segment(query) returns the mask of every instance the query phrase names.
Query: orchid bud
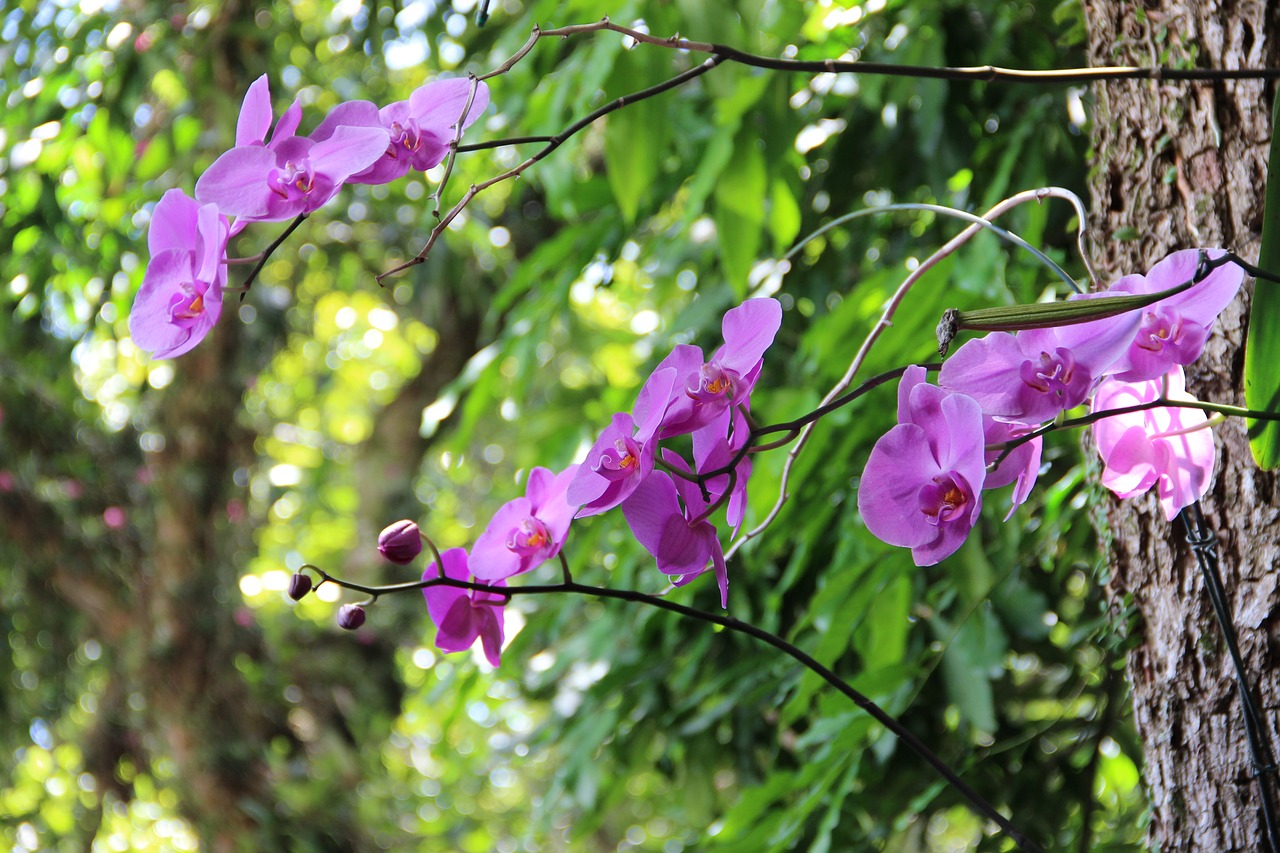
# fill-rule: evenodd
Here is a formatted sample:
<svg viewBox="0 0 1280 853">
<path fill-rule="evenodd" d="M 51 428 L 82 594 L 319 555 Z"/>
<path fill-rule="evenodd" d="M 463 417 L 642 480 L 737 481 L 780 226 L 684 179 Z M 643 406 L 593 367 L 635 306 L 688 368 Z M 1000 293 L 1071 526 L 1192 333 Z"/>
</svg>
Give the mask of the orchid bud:
<svg viewBox="0 0 1280 853">
<path fill-rule="evenodd" d="M 385 528 L 379 535 L 378 548 L 382 555 L 391 562 L 403 565 L 411 562 L 423 551 L 423 543 L 417 524 L 408 520 L 401 520 Z"/>
<path fill-rule="evenodd" d="M 299 601 L 307 595 L 311 590 L 313 586 L 310 576 L 301 572 L 297 572 L 291 577 L 288 588 L 288 594 L 291 599 L 295 601 Z"/>
<path fill-rule="evenodd" d="M 346 604 L 339 609 L 337 620 L 339 627 L 345 630 L 355 630 L 359 628 L 364 624 L 366 617 L 366 612 L 362 606 L 355 604 Z"/>
</svg>

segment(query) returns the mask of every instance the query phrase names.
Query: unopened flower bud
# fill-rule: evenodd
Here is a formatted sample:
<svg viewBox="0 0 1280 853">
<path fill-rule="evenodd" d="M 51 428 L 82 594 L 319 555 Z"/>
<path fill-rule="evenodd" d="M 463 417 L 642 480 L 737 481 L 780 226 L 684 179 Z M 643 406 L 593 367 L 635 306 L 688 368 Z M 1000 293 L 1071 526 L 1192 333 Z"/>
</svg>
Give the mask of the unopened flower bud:
<svg viewBox="0 0 1280 853">
<path fill-rule="evenodd" d="M 313 586 L 310 576 L 301 572 L 297 572 L 291 577 L 288 588 L 288 594 L 291 599 L 295 601 L 299 601 L 309 593 Z"/>
<path fill-rule="evenodd" d="M 346 604 L 339 609 L 337 620 L 339 627 L 345 630 L 355 630 L 359 628 L 364 624 L 366 617 L 366 612 L 362 606 L 355 604 Z"/>
<path fill-rule="evenodd" d="M 402 565 L 412 562 L 424 549 L 418 526 L 413 521 L 401 520 L 385 528 L 379 536 L 378 549 L 387 560 Z"/>
</svg>

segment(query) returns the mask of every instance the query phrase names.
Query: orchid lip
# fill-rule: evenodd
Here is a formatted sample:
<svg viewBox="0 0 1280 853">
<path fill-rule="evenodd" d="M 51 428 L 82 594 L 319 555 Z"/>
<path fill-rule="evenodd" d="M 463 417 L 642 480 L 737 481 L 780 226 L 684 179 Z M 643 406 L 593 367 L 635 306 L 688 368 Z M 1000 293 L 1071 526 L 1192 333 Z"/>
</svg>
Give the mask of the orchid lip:
<svg viewBox="0 0 1280 853">
<path fill-rule="evenodd" d="M 186 308 L 180 308 L 174 311 L 174 316 L 185 319 L 194 319 L 204 313 L 203 295 L 197 294 L 193 300 L 188 304 Z"/>
<path fill-rule="evenodd" d="M 614 443 L 614 447 L 601 454 L 597 463 L 593 468 L 595 472 L 611 480 L 621 479 L 631 474 L 639 468 L 641 450 L 634 440 L 619 438 Z"/>
<path fill-rule="evenodd" d="M 732 401 L 741 379 L 736 371 L 722 366 L 715 360 L 701 365 L 696 384 L 686 388 L 686 395 L 698 402 L 705 403 L 727 398 Z"/>
<path fill-rule="evenodd" d="M 189 328 L 193 322 L 206 314 L 206 308 L 204 300 L 205 293 L 196 289 L 196 282 L 186 282 L 179 286 L 180 293 L 173 294 L 170 299 L 169 306 L 169 321 L 183 328 Z"/>
<path fill-rule="evenodd" d="M 294 191 L 302 195 L 307 195 L 314 187 L 314 177 L 309 166 L 305 161 L 300 165 L 287 160 L 283 168 L 272 170 L 269 176 L 269 182 L 272 192 L 284 199 L 288 199 Z"/>
<path fill-rule="evenodd" d="M 1022 381 L 1031 388 L 1042 393 L 1053 393 L 1061 395 L 1068 390 L 1074 376 L 1075 363 L 1069 352 L 1059 348 L 1055 353 L 1041 352 L 1037 362 L 1029 359 L 1023 363 L 1020 373 Z"/>
<path fill-rule="evenodd" d="M 390 129 L 393 140 L 393 148 L 399 146 L 410 152 L 416 152 L 421 146 L 421 133 L 415 121 L 411 120 L 404 124 L 393 122 Z"/>
<path fill-rule="evenodd" d="M 939 475 L 922 487 L 919 493 L 920 510 L 930 524 L 935 526 L 950 522 L 962 514 L 964 508 L 968 502 L 968 497 L 958 483 L 949 475 Z"/>
<path fill-rule="evenodd" d="M 509 550 L 522 556 L 530 556 L 538 553 L 550 545 L 552 538 L 544 523 L 535 517 L 530 517 L 521 522 L 517 527 L 511 530 L 506 541 L 506 545 Z"/>
<path fill-rule="evenodd" d="M 1141 329 L 1135 346 L 1148 351 L 1158 353 L 1162 351 L 1171 343 L 1176 343 L 1181 336 L 1182 325 L 1181 318 L 1176 316 L 1171 319 L 1148 311 L 1144 318 L 1151 321 L 1149 325 L 1145 322 Z"/>
</svg>

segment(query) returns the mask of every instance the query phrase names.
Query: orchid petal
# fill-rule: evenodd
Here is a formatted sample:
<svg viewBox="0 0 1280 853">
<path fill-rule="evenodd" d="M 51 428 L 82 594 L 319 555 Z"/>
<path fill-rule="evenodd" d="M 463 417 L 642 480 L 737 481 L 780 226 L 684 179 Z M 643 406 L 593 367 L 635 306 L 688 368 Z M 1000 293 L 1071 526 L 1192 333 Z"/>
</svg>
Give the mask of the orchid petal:
<svg viewBox="0 0 1280 853">
<path fill-rule="evenodd" d="M 336 129 L 341 126 L 370 127 L 380 128 L 384 127 L 377 105 L 367 100 L 356 100 L 340 103 L 330 111 L 310 135 L 311 139 L 317 142 L 330 138 Z"/>
<path fill-rule="evenodd" d="M 622 505 L 623 514 L 638 542 L 649 552 L 656 555 L 662 547 L 662 539 L 669 519 L 681 516 L 676 488 L 670 475 L 657 470 L 642 482 Z"/>
<path fill-rule="evenodd" d="M 772 343 L 781 325 L 782 313 L 781 304 L 774 298 L 758 298 L 746 301 L 725 313 L 721 328 L 726 342 L 721 359 L 725 365 L 744 375 L 752 369 Z"/>
<path fill-rule="evenodd" d="M 994 332 L 983 337 L 966 342 L 943 363 L 938 381 L 942 387 L 964 394 L 977 401 L 984 413 L 996 416 L 1020 417 L 1020 402 L 1017 395 L 1017 376 L 1026 356 L 1014 335 L 1006 332 Z"/>
<path fill-rule="evenodd" d="M 226 228 L 216 205 L 207 204 L 200 207 L 197 213 L 197 228 L 201 238 L 200 243 L 201 249 L 197 261 L 199 267 L 196 272 L 197 281 L 220 285 L 225 281 L 226 269 L 223 263 L 223 255 L 226 242 Z"/>
<path fill-rule="evenodd" d="M 301 121 L 302 113 L 301 101 L 296 99 L 284 112 L 274 128 L 269 146 L 274 148 L 278 141 L 295 136 Z"/>
<path fill-rule="evenodd" d="M 723 609 L 727 609 L 728 582 L 727 571 L 727 567 L 723 551 L 717 542 L 717 546 L 711 549 L 711 555 L 721 599 L 721 605 Z"/>
<path fill-rule="evenodd" d="M 641 389 L 634 408 L 636 425 L 636 441 L 646 443 L 656 433 L 671 402 L 676 380 L 676 371 L 672 368 L 663 368 L 654 372 Z"/>
<path fill-rule="evenodd" d="M 266 147 L 235 147 L 223 153 L 197 180 L 195 188 L 196 199 L 202 204 L 215 204 L 224 215 L 257 218 L 268 215 L 270 191 L 267 180 L 270 173 L 276 166 L 276 154 Z"/>
<path fill-rule="evenodd" d="M 501 608 L 486 606 L 478 609 L 477 617 L 478 623 L 477 629 L 482 645 L 483 652 L 489 664 L 495 668 L 499 667 L 501 662 L 501 652 L 504 641 L 504 626 Z"/>
<path fill-rule="evenodd" d="M 329 138 L 314 145 L 309 152 L 310 163 L 315 172 L 327 176 L 336 184 L 340 184 L 349 176 L 370 166 L 385 153 L 388 142 L 388 135 L 382 127 L 361 127 L 341 126 L 336 128 Z"/>
<path fill-rule="evenodd" d="M 911 422 L 910 409 L 911 392 L 915 387 L 927 381 L 927 372 L 924 367 L 917 365 L 911 365 L 903 372 L 898 389 L 898 400 L 897 419 L 899 423 Z"/>
<path fill-rule="evenodd" d="M 461 594 L 453 599 L 437 624 L 438 630 L 435 644 L 442 650 L 448 652 L 465 651 L 473 645 L 479 633 L 473 615 L 474 608 L 468 596 Z"/>
<path fill-rule="evenodd" d="M 418 88 L 409 96 L 409 105 L 421 128 L 444 140 L 452 139 L 456 134 L 456 127 L 471 95 L 472 81 L 466 78 L 433 81 Z M 480 80 L 476 85 L 476 90 L 463 124 L 464 129 L 476 121 L 489 105 L 489 93 L 487 85 Z"/>
<path fill-rule="evenodd" d="M 270 129 L 273 116 L 267 76 L 263 74 L 252 83 L 246 92 L 237 121 L 235 144 L 238 147 L 264 143 L 266 136 Z"/>
<path fill-rule="evenodd" d="M 169 249 L 193 250 L 199 242 L 200 234 L 198 223 L 200 205 L 180 189 L 172 189 L 167 191 L 153 209 L 148 230 L 148 249 L 152 256 Z"/>
<path fill-rule="evenodd" d="M 505 504 L 497 511 L 484 531 L 477 539 L 468 560 L 469 569 L 477 579 L 485 581 L 503 580 L 524 570 L 520 556 L 506 546 L 512 531 L 533 514 L 529 499 L 521 497 Z"/>
<path fill-rule="evenodd" d="M 922 485 L 940 473 L 937 463 L 929 454 L 920 450 L 928 444 L 927 432 L 915 423 L 896 425 L 877 441 L 870 454 L 858 489 L 858 508 L 867 527 L 875 536 L 888 544 L 912 548 L 920 547 L 937 536 L 936 530 L 918 522 L 918 493 Z"/>
</svg>

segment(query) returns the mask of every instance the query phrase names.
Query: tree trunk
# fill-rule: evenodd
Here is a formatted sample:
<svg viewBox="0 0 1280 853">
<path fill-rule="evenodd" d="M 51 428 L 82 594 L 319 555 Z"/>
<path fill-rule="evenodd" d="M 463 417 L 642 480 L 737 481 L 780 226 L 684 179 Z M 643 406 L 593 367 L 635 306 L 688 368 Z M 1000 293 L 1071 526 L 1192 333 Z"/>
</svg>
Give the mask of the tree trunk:
<svg viewBox="0 0 1280 853">
<path fill-rule="evenodd" d="M 1132 607 L 1135 646 L 1127 662 L 1136 723 L 1145 748 L 1145 776 L 1153 808 L 1149 840 L 1164 850 L 1234 851 L 1267 849 L 1261 790 L 1252 765 L 1233 670 L 1182 527 L 1166 521 L 1153 492 L 1141 499 L 1108 502 L 1104 535 L 1110 544 L 1109 598 L 1118 613 Z M 1129 272 L 1144 272 L 1172 250 L 1195 247 L 1225 247 L 1252 261 L 1257 259 L 1269 144 L 1272 87 L 1256 80 L 1224 83 L 1118 82 L 1096 85 L 1091 221 L 1095 263 L 1103 284 Z M 1217 540 L 1227 595 L 1267 734 L 1275 743 L 1280 670 L 1276 665 L 1277 575 L 1273 567 L 1280 550 L 1280 508 L 1275 477 L 1253 467 L 1243 422 L 1231 420 L 1217 428 L 1218 459 L 1214 485 L 1202 504 Z M 1160 0 L 1139 5 L 1121 0 L 1087 0 L 1091 64 L 1218 68 L 1280 65 L 1280 31 L 1274 4 L 1241 0 Z M 1223 313 L 1203 357 L 1188 369 L 1188 390 L 1199 398 L 1242 405 L 1244 342 L 1251 282 L 1242 296 Z"/>
</svg>

